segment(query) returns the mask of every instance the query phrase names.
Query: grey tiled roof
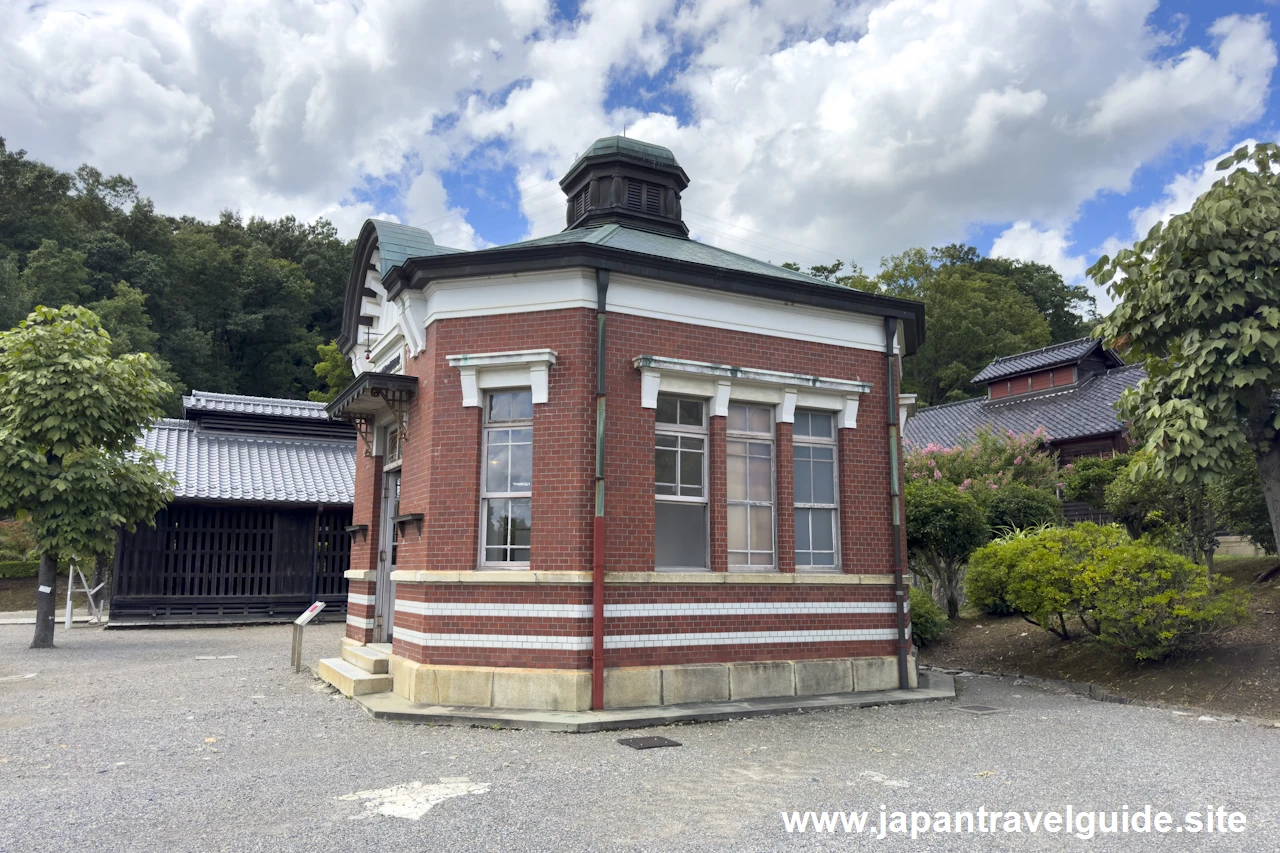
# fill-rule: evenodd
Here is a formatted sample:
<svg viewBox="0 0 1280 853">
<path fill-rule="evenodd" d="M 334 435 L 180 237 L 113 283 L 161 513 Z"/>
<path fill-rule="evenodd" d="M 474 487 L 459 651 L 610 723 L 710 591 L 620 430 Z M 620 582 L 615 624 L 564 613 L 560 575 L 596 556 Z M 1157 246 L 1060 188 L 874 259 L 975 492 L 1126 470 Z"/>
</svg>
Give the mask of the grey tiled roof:
<svg viewBox="0 0 1280 853">
<path fill-rule="evenodd" d="M 161 469 L 173 473 L 177 480 L 175 498 L 317 504 L 353 504 L 356 442 L 248 435 L 200 429 L 192 420 L 162 419 L 144 434 L 139 444 L 162 455 Z"/>
<path fill-rule="evenodd" d="M 796 271 L 690 239 L 625 227 L 615 223 L 579 228 L 498 248 L 529 247 L 583 243 L 605 246 L 659 258 L 690 262 L 727 270 L 751 273 L 847 290 L 844 286 Z"/>
<path fill-rule="evenodd" d="M 920 409 L 905 425 L 904 438 L 912 445 L 920 447 L 930 444 L 955 446 L 973 437 L 980 427 L 990 426 L 1002 432 L 1029 433 L 1043 426 L 1051 439 L 1057 441 L 1116 432 L 1123 428 L 1114 406 L 1124 390 L 1137 384 L 1146 374 L 1140 364 L 1113 369 L 1090 377 L 1078 385 L 1062 389 L 992 401 L 981 398 Z"/>
<path fill-rule="evenodd" d="M 1083 338 L 1049 346 L 1036 350 L 998 358 L 994 360 L 975 376 L 971 381 L 975 383 L 982 383 L 1001 378 L 1059 365 L 1078 362 L 1096 348 L 1101 347 L 1101 341 L 1090 338 Z"/>
<path fill-rule="evenodd" d="M 324 404 L 310 401 L 240 395 L 200 391 L 193 391 L 191 395 L 182 397 L 185 411 L 222 412 L 267 416 L 328 420 Z"/>
<path fill-rule="evenodd" d="M 461 252 L 461 250 L 437 245 L 429 232 L 423 229 L 382 220 L 370 220 L 377 233 L 381 275 L 385 276 L 393 267 L 401 265 L 408 257 L 420 257 Z"/>
</svg>

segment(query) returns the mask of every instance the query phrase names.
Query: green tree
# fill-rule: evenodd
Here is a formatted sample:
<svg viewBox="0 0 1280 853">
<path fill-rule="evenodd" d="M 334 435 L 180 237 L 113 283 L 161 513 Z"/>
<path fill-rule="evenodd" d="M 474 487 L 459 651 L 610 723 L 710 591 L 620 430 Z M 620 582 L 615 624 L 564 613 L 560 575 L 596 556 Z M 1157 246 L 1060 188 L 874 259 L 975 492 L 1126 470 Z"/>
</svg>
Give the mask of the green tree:
<svg viewBox="0 0 1280 853">
<path fill-rule="evenodd" d="M 914 558 L 913 565 L 932 582 L 934 599 L 946 607 L 948 618 L 956 618 L 959 614 L 965 563 L 971 553 L 987 541 L 989 533 L 982 511 L 971 496 L 962 493 L 949 482 L 920 480 L 908 482 L 905 492 L 907 545 Z"/>
<path fill-rule="evenodd" d="M 1222 477 L 1242 455 L 1252 456 L 1257 466 L 1273 533 L 1280 530 L 1280 228 L 1280 173 L 1275 169 L 1280 147 L 1268 143 L 1240 149 L 1217 165 L 1220 170 L 1232 170 L 1195 201 L 1190 210 L 1152 228 L 1145 238 L 1111 258 L 1104 255 L 1088 271 L 1099 284 L 1108 285 L 1119 303 L 1098 331 L 1116 347 L 1142 357 L 1147 377 L 1122 400 L 1123 410 L 1145 433 L 1152 467 L 1179 484 Z"/>
<path fill-rule="evenodd" d="M 34 648 L 52 647 L 56 559 L 108 553 L 118 529 L 150 521 L 172 496 L 173 480 L 158 469 L 155 454 L 139 451 L 136 444 L 144 428 L 160 414 L 160 400 L 169 389 L 156 375 L 153 359 L 141 353 L 112 357 L 110 338 L 92 312 L 78 307 L 38 308 L 15 329 L 0 334 L 0 509 L 29 519 L 41 554 L 39 581 L 42 591 L 38 598 Z"/>
<path fill-rule="evenodd" d="M 348 360 L 340 351 L 334 340 L 327 344 L 322 344 L 317 347 L 320 359 L 314 366 L 313 371 L 326 385 L 325 390 L 314 390 L 309 393 L 309 399 L 316 402 L 331 402 L 355 377 Z"/>
<path fill-rule="evenodd" d="M 27 256 L 25 268 L 22 273 L 22 288 L 36 303 L 53 305 L 76 304 L 89 294 L 89 271 L 84 267 L 85 254 L 69 249 L 62 248 L 55 240 L 44 240 L 40 247 Z"/>
</svg>

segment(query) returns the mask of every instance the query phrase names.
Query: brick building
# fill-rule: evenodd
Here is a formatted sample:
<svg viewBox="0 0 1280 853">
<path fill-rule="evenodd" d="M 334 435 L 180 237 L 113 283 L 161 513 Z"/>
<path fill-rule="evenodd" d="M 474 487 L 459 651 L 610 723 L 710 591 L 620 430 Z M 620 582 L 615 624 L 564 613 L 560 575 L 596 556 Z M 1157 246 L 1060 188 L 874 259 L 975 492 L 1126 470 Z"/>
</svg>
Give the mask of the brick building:
<svg viewBox="0 0 1280 853">
<path fill-rule="evenodd" d="M 901 356 L 913 353 L 925 335 L 922 304 L 852 290 L 689 240 L 679 201 L 689 179 L 669 150 L 615 136 L 596 141 L 563 178 L 568 228 L 553 236 L 468 253 L 439 247 L 426 231 L 370 220 L 359 237 L 339 342 L 358 374 L 328 410 L 356 424 L 364 443 L 357 460 L 347 633 L 340 658 L 322 661 L 321 674 L 350 693 L 392 690 L 415 703 L 571 710 L 905 687 L 916 683 L 903 574 L 898 424 L 909 401 L 896 392 Z"/>
</svg>

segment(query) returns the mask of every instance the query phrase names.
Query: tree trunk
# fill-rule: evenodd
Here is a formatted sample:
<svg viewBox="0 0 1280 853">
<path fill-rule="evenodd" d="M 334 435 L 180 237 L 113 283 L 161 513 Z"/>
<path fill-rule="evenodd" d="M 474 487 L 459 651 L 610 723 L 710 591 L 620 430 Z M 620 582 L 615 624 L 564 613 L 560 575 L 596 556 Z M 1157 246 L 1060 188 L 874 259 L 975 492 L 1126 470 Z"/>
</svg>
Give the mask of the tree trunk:
<svg viewBox="0 0 1280 853">
<path fill-rule="evenodd" d="M 94 559 L 94 563 L 90 588 L 95 589 L 106 580 L 107 564 L 107 555 L 100 553 L 95 555 Z M 94 603 L 96 607 L 101 608 L 105 596 L 103 592 L 99 592 L 94 595 Z"/>
<path fill-rule="evenodd" d="M 56 592 L 56 560 L 53 554 L 43 553 L 40 558 L 38 577 L 39 590 L 37 597 L 36 625 L 34 637 L 31 648 L 53 648 Z"/>
<path fill-rule="evenodd" d="M 1258 462 L 1263 492 L 1275 541 L 1280 542 L 1280 443 L 1273 442 L 1268 452 L 1258 456 Z"/>
</svg>

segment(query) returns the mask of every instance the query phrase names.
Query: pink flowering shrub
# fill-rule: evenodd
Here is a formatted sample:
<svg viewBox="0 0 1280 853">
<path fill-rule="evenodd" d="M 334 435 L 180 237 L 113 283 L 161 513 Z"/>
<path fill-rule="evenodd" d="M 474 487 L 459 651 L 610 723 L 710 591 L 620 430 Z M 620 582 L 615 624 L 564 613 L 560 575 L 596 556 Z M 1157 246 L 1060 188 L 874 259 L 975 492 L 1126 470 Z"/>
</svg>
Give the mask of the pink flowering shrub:
<svg viewBox="0 0 1280 853">
<path fill-rule="evenodd" d="M 905 475 L 907 482 L 920 479 L 945 480 L 954 484 L 963 492 L 970 494 L 984 506 L 1002 486 L 1012 483 L 1053 491 L 1059 482 L 1056 457 L 1048 448 L 1048 436 L 1042 428 L 1032 433 L 1018 435 L 1010 431 L 1002 434 L 988 428 L 980 431 L 972 441 L 956 447 L 931 444 L 921 447 L 907 443 L 905 447 Z"/>
</svg>

